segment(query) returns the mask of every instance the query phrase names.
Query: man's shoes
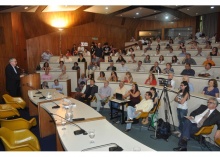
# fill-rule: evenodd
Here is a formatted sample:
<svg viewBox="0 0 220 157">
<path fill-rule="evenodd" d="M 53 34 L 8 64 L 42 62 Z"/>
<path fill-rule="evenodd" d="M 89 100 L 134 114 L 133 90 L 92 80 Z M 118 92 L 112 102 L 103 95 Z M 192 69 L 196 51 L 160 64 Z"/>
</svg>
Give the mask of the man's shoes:
<svg viewBox="0 0 220 157">
<path fill-rule="evenodd" d="M 129 119 L 124 122 L 128 123 L 133 123 L 133 120 L 131 119 Z"/>
<path fill-rule="evenodd" d="M 173 151 L 187 151 L 187 148 L 179 147 L 175 148 L 173 148 Z"/>
<path fill-rule="evenodd" d="M 131 129 L 126 129 L 125 132 L 127 132 L 131 131 Z"/>
</svg>

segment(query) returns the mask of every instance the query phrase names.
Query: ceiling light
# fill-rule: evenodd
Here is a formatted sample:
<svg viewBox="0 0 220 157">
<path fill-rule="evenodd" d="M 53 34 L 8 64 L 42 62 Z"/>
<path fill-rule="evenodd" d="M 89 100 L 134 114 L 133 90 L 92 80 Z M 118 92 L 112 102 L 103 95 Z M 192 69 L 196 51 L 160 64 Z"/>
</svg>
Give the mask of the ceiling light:
<svg viewBox="0 0 220 157">
<path fill-rule="evenodd" d="M 139 15 L 138 11 L 136 14 L 137 15 Z"/>
<path fill-rule="evenodd" d="M 57 30 L 61 31 L 64 29 L 60 28 Z"/>
<path fill-rule="evenodd" d="M 106 14 L 108 13 L 107 11 Z"/>
<path fill-rule="evenodd" d="M 198 15 L 198 13 L 195 14 Z"/>
<path fill-rule="evenodd" d="M 170 17 L 166 16 L 165 15 L 165 19 L 168 19 Z"/>
<path fill-rule="evenodd" d="M 156 12 L 158 11 L 153 11 Z"/>
<path fill-rule="evenodd" d="M 105 7 L 106 11 L 108 8 L 109 7 Z"/>
<path fill-rule="evenodd" d="M 214 6 L 209 7 L 212 9 L 214 9 Z"/>
<path fill-rule="evenodd" d="M 24 8 L 25 10 L 29 8 L 27 7 Z"/>
<path fill-rule="evenodd" d="M 122 15 L 123 14 L 119 15 L 122 16 Z"/>
<path fill-rule="evenodd" d="M 189 10 L 189 9 L 190 8 L 186 9 Z"/>
</svg>

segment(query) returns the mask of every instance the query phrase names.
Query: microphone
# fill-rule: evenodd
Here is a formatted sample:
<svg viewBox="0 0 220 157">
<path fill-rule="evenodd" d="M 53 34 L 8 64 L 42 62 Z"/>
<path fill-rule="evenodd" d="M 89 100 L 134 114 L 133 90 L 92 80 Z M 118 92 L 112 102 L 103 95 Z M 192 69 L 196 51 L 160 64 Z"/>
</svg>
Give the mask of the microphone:
<svg viewBox="0 0 220 157">
<path fill-rule="evenodd" d="M 52 103 L 56 104 L 56 106 L 53 106 L 52 109 L 60 108 L 60 107 L 56 102 L 52 101 Z"/>
<path fill-rule="evenodd" d="M 73 125 L 78 127 L 80 130 L 78 130 L 74 131 L 74 135 L 81 135 L 79 134 L 87 135 L 88 133 L 86 131 L 76 124 L 74 122 L 68 121 L 69 123 L 73 124 Z M 57 114 L 51 113 L 48 114 L 53 115 L 54 115 L 59 117 L 65 120 L 67 120 L 61 116 Z M 84 120 L 83 117 L 82 119 Z M 77 121 L 77 120 L 76 119 L 76 121 Z"/>
<path fill-rule="evenodd" d="M 27 86 L 34 90 L 35 90 L 39 91 L 34 94 L 41 94 L 43 96 L 38 98 L 40 99 L 45 99 L 46 97 L 41 93 L 43 92 L 41 92 L 37 89 L 36 89 L 33 87 L 28 84 L 30 83 L 27 83 Z"/>
</svg>

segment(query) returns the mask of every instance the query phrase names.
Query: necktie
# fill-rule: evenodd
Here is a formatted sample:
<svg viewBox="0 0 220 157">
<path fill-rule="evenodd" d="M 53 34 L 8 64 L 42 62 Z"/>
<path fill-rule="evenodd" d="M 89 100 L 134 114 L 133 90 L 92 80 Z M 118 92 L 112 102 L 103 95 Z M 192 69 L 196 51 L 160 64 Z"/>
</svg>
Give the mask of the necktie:
<svg viewBox="0 0 220 157">
<path fill-rule="evenodd" d="M 199 128 L 203 125 L 204 121 L 208 118 L 210 111 L 209 109 L 207 112 L 198 123 L 197 126 Z"/>
</svg>

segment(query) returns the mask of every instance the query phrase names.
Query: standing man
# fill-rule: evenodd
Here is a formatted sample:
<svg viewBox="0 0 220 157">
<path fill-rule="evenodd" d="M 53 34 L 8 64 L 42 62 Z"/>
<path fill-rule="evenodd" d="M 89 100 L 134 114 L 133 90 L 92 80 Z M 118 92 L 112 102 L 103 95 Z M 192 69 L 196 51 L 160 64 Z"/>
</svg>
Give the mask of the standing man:
<svg viewBox="0 0 220 157">
<path fill-rule="evenodd" d="M 20 78 L 22 75 L 20 77 L 20 73 L 16 65 L 17 65 L 17 60 L 14 58 L 10 58 L 9 60 L 9 64 L 7 65 L 5 69 L 6 83 L 6 89 L 9 94 L 10 95 L 14 97 L 19 96 L 20 96 Z"/>
</svg>

